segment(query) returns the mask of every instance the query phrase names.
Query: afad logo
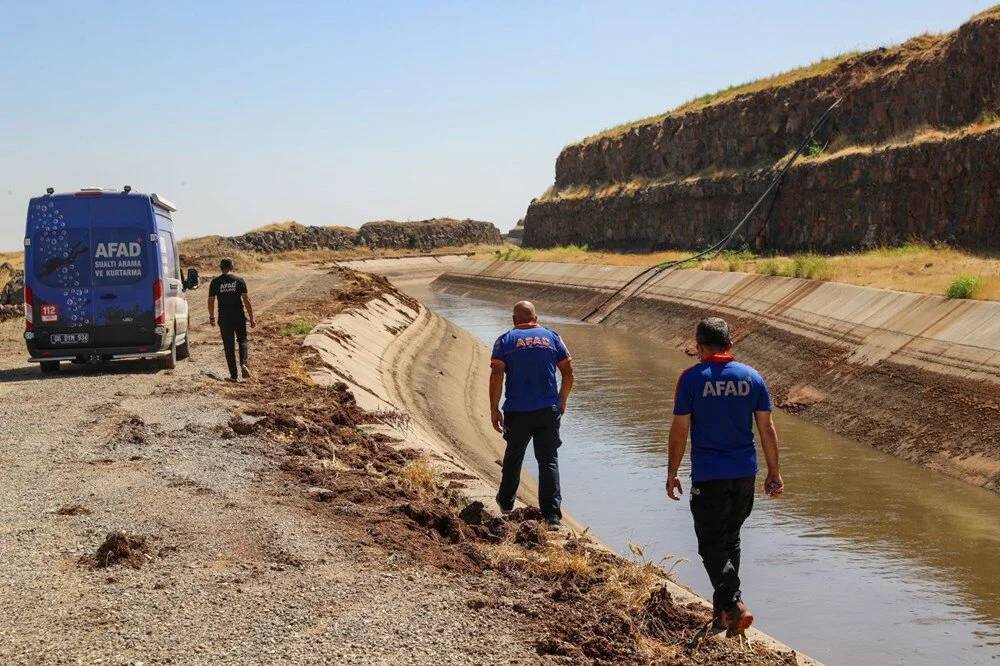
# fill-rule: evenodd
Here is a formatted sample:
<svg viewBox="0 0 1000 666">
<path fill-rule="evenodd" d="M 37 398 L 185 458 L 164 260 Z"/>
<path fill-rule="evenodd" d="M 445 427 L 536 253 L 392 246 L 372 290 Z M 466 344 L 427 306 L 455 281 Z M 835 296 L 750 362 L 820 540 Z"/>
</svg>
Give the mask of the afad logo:
<svg viewBox="0 0 1000 666">
<path fill-rule="evenodd" d="M 140 242 L 107 242 L 105 243 L 97 243 L 95 253 L 95 258 L 131 258 L 140 257 L 142 252 L 142 247 Z"/>
</svg>

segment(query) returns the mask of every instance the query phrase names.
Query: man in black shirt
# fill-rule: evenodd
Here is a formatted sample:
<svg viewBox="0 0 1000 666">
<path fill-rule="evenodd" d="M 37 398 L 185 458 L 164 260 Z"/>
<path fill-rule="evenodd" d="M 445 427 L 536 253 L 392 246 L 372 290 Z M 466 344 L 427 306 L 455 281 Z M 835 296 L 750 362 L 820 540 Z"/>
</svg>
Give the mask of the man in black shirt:
<svg viewBox="0 0 1000 666">
<path fill-rule="evenodd" d="M 248 366 L 247 325 L 248 316 L 251 327 L 255 327 L 255 321 L 246 283 L 242 278 L 232 274 L 234 268 L 233 261 L 224 257 L 219 263 L 222 274 L 211 281 L 209 291 L 208 307 L 211 325 L 216 325 L 215 304 L 218 299 L 219 311 L 218 324 L 221 332 L 224 350 L 230 374 L 230 381 L 238 381 L 234 339 L 238 342 L 240 367 L 244 380 L 251 376 Z"/>
</svg>

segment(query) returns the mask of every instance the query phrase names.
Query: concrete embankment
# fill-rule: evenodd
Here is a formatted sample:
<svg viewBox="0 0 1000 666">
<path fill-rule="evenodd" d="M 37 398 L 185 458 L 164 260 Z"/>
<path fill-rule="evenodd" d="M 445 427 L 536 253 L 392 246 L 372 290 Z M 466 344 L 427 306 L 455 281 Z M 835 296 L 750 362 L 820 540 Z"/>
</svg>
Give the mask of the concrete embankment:
<svg viewBox="0 0 1000 666">
<path fill-rule="evenodd" d="M 504 440 L 489 425 L 487 385 L 489 349 L 474 336 L 423 307 L 389 294 L 318 324 L 304 342 L 318 352 L 322 363 L 311 375 L 318 384 L 347 383 L 362 408 L 384 416 L 384 432 L 429 456 L 462 494 L 491 508 L 501 472 L 497 463 L 503 454 Z M 394 276 L 398 282 L 421 280 L 427 282 L 444 270 L 469 261 L 464 258 L 420 258 L 342 262 L 341 266 Z M 687 588 L 670 581 L 664 582 L 672 598 L 680 605 L 709 608 L 710 604 Z M 537 505 L 537 485 L 527 471 L 522 476 L 520 501 Z M 755 642 L 779 653 L 792 649 L 754 628 L 748 633 Z M 577 534 L 583 533 L 583 526 L 569 516 L 567 522 Z M 817 664 L 813 659 L 797 653 L 795 664 Z"/>
<path fill-rule="evenodd" d="M 993 491 L 1000 489 L 1000 303 L 962 300 L 799 279 L 746 274 L 686 270 L 667 273 L 612 314 L 604 323 L 654 337 L 691 352 L 695 321 L 711 313 L 728 318 L 735 328 L 737 356 L 761 369 L 770 382 L 778 405 L 846 436 Z M 534 299 L 544 311 L 583 317 L 643 269 L 631 267 L 467 260 L 453 265 L 438 278 L 439 284 L 473 294 L 479 292 Z"/>
</svg>

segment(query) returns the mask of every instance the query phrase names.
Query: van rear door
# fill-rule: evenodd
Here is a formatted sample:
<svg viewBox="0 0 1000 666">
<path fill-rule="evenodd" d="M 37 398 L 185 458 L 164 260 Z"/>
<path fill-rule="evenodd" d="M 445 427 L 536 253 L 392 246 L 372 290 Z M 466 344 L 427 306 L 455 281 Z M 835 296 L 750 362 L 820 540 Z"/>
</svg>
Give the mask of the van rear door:
<svg viewBox="0 0 1000 666">
<path fill-rule="evenodd" d="M 155 343 L 154 283 L 158 275 L 156 270 L 153 213 L 148 197 L 137 195 L 90 193 L 34 199 L 30 204 L 28 220 L 29 255 L 28 270 L 33 299 L 34 344 L 40 349 L 113 348 L 149 346 Z"/>
<path fill-rule="evenodd" d="M 26 283 L 32 291 L 33 320 L 36 346 L 42 349 L 62 349 L 90 346 L 93 340 L 93 321 L 90 216 L 91 200 L 81 197 L 47 197 L 31 200 L 28 213 L 26 260 Z"/>
<path fill-rule="evenodd" d="M 93 347 L 133 347 L 150 345 L 156 342 L 155 323 L 154 285 L 158 280 L 155 235 L 152 206 L 146 196 L 107 195 L 93 199 L 91 209 L 91 255 L 93 276 L 94 330 Z"/>
</svg>

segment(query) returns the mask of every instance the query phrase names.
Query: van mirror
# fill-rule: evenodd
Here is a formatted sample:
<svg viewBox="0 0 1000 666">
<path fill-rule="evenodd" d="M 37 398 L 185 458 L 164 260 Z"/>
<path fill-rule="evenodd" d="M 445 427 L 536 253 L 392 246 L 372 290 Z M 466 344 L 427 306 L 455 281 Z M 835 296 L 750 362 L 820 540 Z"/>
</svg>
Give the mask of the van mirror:
<svg viewBox="0 0 1000 666">
<path fill-rule="evenodd" d="M 189 268 L 187 271 L 187 276 L 182 282 L 184 289 L 189 290 L 196 289 L 200 284 L 200 276 L 198 270 L 194 268 Z"/>
</svg>

